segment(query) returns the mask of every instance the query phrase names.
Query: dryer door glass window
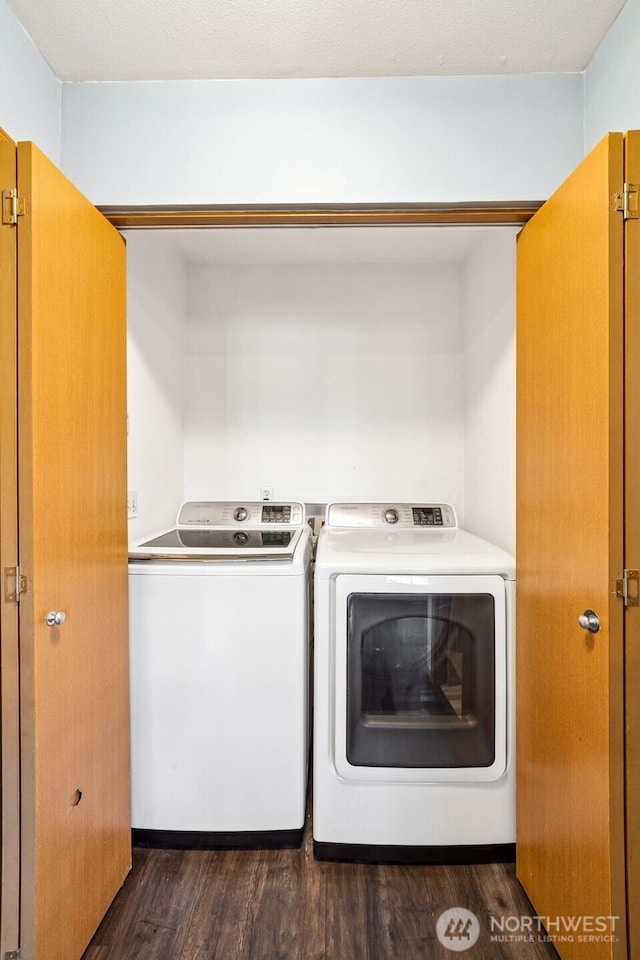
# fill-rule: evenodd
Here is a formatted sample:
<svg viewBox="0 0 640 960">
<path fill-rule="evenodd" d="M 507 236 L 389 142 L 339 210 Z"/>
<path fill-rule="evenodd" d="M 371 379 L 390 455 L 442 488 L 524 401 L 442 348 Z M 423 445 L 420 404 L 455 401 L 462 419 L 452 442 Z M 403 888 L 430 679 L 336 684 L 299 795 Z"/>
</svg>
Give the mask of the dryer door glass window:
<svg viewBox="0 0 640 960">
<path fill-rule="evenodd" d="M 495 760 L 495 616 L 494 597 L 487 594 L 380 594 L 354 593 L 349 596 L 347 606 L 347 759 L 351 765 L 387 767 L 469 767 L 490 766 Z"/>
</svg>

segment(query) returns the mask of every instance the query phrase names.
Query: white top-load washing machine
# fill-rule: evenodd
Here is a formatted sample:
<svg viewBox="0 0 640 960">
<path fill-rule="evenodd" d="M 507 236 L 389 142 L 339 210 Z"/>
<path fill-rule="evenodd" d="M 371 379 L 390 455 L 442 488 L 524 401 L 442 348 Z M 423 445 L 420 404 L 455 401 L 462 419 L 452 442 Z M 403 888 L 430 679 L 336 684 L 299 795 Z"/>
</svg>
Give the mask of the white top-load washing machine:
<svg viewBox="0 0 640 960">
<path fill-rule="evenodd" d="M 310 532 L 301 503 L 187 502 L 181 507 L 175 527 L 131 544 L 129 568 L 133 839 L 138 845 L 192 848 L 293 846 L 300 843 L 304 827 L 309 745 L 308 691 L 309 653 Z"/>
<path fill-rule="evenodd" d="M 318 539 L 315 569 L 315 633 L 313 819 L 314 850 L 317 858 L 401 862 L 476 862 L 514 858 L 514 560 L 507 552 L 458 528 L 454 509 L 448 504 L 336 503 L 328 505 L 326 523 Z"/>
</svg>

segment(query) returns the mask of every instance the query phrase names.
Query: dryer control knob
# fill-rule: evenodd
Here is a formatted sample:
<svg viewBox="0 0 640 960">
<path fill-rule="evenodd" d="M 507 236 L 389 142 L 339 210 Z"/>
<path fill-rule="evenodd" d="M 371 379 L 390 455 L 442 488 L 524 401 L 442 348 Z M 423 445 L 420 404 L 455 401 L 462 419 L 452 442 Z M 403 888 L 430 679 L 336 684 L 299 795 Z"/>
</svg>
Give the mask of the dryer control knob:
<svg viewBox="0 0 640 960">
<path fill-rule="evenodd" d="M 235 520 L 240 521 L 244 521 L 248 515 L 248 510 L 244 507 L 237 507 L 233 515 Z"/>
<path fill-rule="evenodd" d="M 397 523 L 399 519 L 399 515 L 397 510 L 393 508 L 390 508 L 385 511 L 384 516 L 385 521 L 391 524 Z"/>
</svg>

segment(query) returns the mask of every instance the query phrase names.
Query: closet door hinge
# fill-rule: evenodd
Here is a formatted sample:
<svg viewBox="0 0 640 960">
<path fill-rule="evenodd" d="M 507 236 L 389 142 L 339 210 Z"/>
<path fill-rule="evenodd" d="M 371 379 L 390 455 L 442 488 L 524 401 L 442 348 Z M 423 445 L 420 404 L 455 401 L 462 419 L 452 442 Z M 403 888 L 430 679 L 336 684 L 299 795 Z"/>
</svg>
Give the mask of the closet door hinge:
<svg viewBox="0 0 640 960">
<path fill-rule="evenodd" d="M 16 225 L 18 221 L 18 217 L 26 215 L 27 209 L 27 203 L 25 199 L 18 196 L 18 192 L 16 188 L 12 188 L 14 189 L 2 191 L 2 223 L 8 225 Z"/>
<path fill-rule="evenodd" d="M 622 599 L 625 606 L 636 606 L 640 605 L 640 571 L 631 569 L 625 569 L 623 579 L 616 581 L 616 594 L 617 598 Z"/>
<path fill-rule="evenodd" d="M 623 187 L 623 192 L 614 194 L 614 209 L 618 212 L 622 212 L 624 220 L 633 219 L 640 219 L 638 201 L 638 185 L 631 183 L 625 183 Z"/>
<path fill-rule="evenodd" d="M 20 960 L 21 956 L 20 949 L 17 950 L 7 951 L 4 956 L 4 960 Z"/>
<path fill-rule="evenodd" d="M 21 572 L 20 567 L 5 567 L 5 602 L 20 602 L 22 595 L 27 592 L 27 578 Z"/>
</svg>

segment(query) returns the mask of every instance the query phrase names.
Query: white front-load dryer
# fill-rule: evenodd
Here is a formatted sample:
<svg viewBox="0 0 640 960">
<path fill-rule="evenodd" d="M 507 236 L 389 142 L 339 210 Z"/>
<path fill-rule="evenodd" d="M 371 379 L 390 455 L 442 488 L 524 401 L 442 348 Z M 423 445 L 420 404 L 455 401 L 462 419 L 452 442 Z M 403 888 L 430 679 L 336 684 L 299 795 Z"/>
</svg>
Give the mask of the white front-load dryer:
<svg viewBox="0 0 640 960">
<path fill-rule="evenodd" d="M 513 859 L 515 836 L 514 769 L 514 560 L 507 552 L 458 528 L 454 510 L 448 504 L 329 504 L 326 523 L 318 539 L 315 570 L 315 619 L 313 817 L 314 852 L 317 858 L 396 862 L 475 862 Z"/>
<path fill-rule="evenodd" d="M 181 506 L 177 526 L 130 545 L 129 573 L 133 839 L 136 845 L 179 848 L 280 847 L 300 845 L 305 821 L 309 750 L 310 533 L 302 504 L 190 502 Z"/>
</svg>

